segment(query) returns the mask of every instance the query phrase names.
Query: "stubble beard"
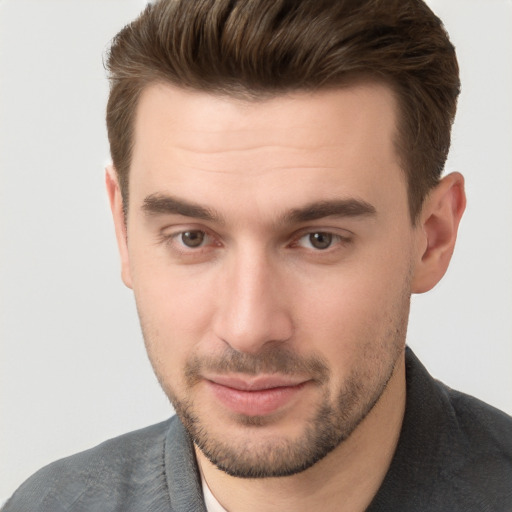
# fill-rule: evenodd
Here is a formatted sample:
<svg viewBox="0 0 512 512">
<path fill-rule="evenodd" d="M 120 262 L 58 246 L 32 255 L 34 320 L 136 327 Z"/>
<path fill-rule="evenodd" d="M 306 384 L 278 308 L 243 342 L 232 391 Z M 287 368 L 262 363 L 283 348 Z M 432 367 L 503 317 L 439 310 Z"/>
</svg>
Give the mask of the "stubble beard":
<svg viewBox="0 0 512 512">
<path fill-rule="evenodd" d="M 347 439 L 376 405 L 386 388 L 398 361 L 403 355 L 405 332 L 397 328 L 391 348 L 387 345 L 386 360 L 382 360 L 383 352 L 367 355 L 379 364 L 380 368 L 370 367 L 354 369 L 332 400 L 328 390 L 329 374 L 326 363 L 317 357 L 305 360 L 287 350 L 276 348 L 270 352 L 257 355 L 241 354 L 230 349 L 224 356 L 213 361 L 203 359 L 188 361 L 185 372 L 188 391 L 198 383 L 200 373 L 205 367 L 250 374 L 261 372 L 287 374 L 296 373 L 298 368 L 316 368 L 314 381 L 323 391 L 318 406 L 302 429 L 302 434 L 294 439 L 279 437 L 258 440 L 258 429 L 263 429 L 273 421 L 265 416 L 238 416 L 238 425 L 247 427 L 247 436 L 242 443 L 234 442 L 227 426 L 221 435 L 212 432 L 207 418 L 202 417 L 192 401 L 185 397 L 178 397 L 165 378 L 155 369 L 159 381 L 191 439 L 209 461 L 229 475 L 241 478 L 261 478 L 290 476 L 306 470 L 322 459 Z"/>
<path fill-rule="evenodd" d="M 304 357 L 279 346 L 268 349 L 260 354 L 247 354 L 238 352 L 228 347 L 223 355 L 215 358 L 193 358 L 187 361 L 184 371 L 186 390 L 180 397 L 160 369 L 164 367 L 152 350 L 153 342 L 158 346 L 158 341 L 150 337 L 139 311 L 146 347 L 157 378 L 191 439 L 210 462 L 229 475 L 241 478 L 262 478 L 290 476 L 306 470 L 322 459 L 349 438 L 378 402 L 382 396 L 404 352 L 410 304 L 408 281 L 403 288 L 404 292 L 388 316 L 388 327 L 378 341 L 366 339 L 361 350 L 360 365 L 353 369 L 336 393 L 329 391 L 330 372 L 327 362 L 319 356 Z M 202 371 L 206 369 L 222 373 L 234 372 L 251 375 L 270 373 L 313 376 L 313 382 L 323 390 L 317 407 L 302 429 L 302 434 L 293 439 L 280 437 L 263 437 L 263 441 L 258 441 L 257 431 L 272 423 L 272 418 L 238 415 L 238 425 L 247 427 L 247 436 L 239 444 L 230 437 L 229 426 L 220 434 L 212 432 L 207 418 L 201 415 L 192 399 L 194 387 L 200 383 Z"/>
<path fill-rule="evenodd" d="M 232 476 L 242 478 L 262 478 L 291 476 L 309 468 L 322 459 L 347 439 L 377 403 L 387 384 L 388 378 L 375 392 L 372 397 L 361 403 L 361 396 L 364 391 L 354 377 L 338 394 L 335 407 L 332 406 L 326 392 L 312 417 L 303 428 L 303 434 L 294 439 L 278 438 L 252 441 L 258 434 L 250 429 L 262 429 L 270 422 L 267 418 L 258 416 L 240 417 L 238 423 L 247 427 L 247 437 L 242 446 L 238 443 L 230 442 L 229 427 L 223 439 L 209 432 L 207 422 L 201 420 L 188 400 L 178 400 L 171 395 L 171 402 L 192 440 L 210 462 L 223 471 Z"/>
</svg>

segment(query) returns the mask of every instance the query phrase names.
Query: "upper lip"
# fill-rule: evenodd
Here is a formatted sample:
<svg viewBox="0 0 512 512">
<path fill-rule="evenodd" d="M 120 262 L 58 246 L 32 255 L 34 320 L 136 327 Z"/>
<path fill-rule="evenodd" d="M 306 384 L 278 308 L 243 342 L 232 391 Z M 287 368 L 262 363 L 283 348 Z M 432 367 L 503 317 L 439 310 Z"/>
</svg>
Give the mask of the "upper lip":
<svg viewBox="0 0 512 512">
<path fill-rule="evenodd" d="M 274 375 L 242 376 L 244 377 L 233 375 L 213 375 L 211 376 L 205 376 L 206 379 L 216 384 L 242 391 L 258 391 L 282 387 L 290 387 L 299 385 L 305 383 L 308 379 L 301 377 L 294 376 Z"/>
</svg>

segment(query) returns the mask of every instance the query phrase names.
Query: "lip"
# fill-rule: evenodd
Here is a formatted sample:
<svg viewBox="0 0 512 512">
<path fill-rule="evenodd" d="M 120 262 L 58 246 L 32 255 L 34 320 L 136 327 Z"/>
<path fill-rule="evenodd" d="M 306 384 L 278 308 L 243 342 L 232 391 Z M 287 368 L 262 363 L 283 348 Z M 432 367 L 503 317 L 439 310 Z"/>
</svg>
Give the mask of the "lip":
<svg viewBox="0 0 512 512">
<path fill-rule="evenodd" d="M 207 384 L 214 396 L 223 406 L 236 413 L 248 416 L 262 416 L 271 414 L 281 409 L 293 401 L 306 385 L 308 381 L 304 379 L 278 375 L 258 376 L 251 378 L 224 375 L 205 378 Z"/>
</svg>

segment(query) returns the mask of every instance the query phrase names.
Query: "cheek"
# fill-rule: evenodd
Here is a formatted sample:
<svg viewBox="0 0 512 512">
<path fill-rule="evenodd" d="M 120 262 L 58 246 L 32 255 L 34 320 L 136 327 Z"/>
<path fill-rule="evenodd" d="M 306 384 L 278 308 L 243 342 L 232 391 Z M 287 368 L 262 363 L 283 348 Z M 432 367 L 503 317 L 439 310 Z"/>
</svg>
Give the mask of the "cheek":
<svg viewBox="0 0 512 512">
<path fill-rule="evenodd" d="M 395 341 L 398 331 L 403 331 L 408 314 L 409 293 L 408 261 L 380 262 L 375 265 L 362 261 L 345 273 L 341 270 L 314 288 L 314 293 L 309 293 L 309 299 L 302 303 L 299 316 L 303 320 L 298 322 L 302 331 L 300 337 L 304 344 L 304 349 L 312 350 L 313 346 L 329 360 L 336 360 L 337 366 L 347 372 L 365 355 L 383 350 Z M 404 337 L 406 332 L 400 332 L 399 336 Z M 304 293 L 295 295 L 305 297 Z"/>
<path fill-rule="evenodd" d="M 202 341 L 206 339 L 212 316 L 215 294 L 212 290 L 214 285 L 208 277 L 190 268 L 184 269 L 173 267 L 153 261 L 152 264 L 146 264 L 144 258 L 134 258 L 132 269 L 133 289 L 144 338 L 150 359 L 160 374 L 168 374 L 172 368 L 182 367 L 185 360 L 197 350 Z"/>
</svg>

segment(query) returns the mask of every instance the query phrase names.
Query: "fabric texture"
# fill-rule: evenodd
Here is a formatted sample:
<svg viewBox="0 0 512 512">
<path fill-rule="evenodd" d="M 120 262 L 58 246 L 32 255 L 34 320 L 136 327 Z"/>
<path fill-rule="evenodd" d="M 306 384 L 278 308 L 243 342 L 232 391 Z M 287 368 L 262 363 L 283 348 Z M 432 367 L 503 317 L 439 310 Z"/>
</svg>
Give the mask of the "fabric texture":
<svg viewBox="0 0 512 512">
<path fill-rule="evenodd" d="M 512 512 L 512 418 L 474 398 L 452 390 L 432 378 L 411 351 L 406 349 L 407 385 L 406 411 L 397 449 L 385 479 L 367 512 Z M 112 439 L 92 449 L 50 464 L 28 479 L 15 493 L 1 512 L 186 512 L 206 512 L 202 491 L 201 479 L 190 440 L 178 418 L 174 416 L 168 421 Z"/>
</svg>

